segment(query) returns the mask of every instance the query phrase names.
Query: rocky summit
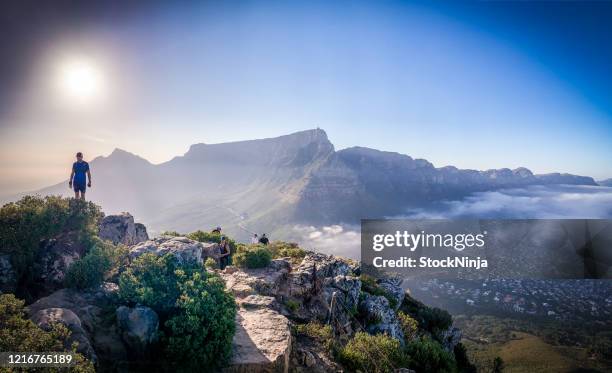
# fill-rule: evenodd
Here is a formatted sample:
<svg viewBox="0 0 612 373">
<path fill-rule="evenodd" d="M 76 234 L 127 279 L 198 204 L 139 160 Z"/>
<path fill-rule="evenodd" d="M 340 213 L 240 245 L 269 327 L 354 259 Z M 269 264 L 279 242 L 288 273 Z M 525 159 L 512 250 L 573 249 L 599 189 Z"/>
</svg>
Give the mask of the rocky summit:
<svg viewBox="0 0 612 373">
<path fill-rule="evenodd" d="M 176 306 L 185 301 L 188 318 L 195 300 L 182 296 L 168 304 L 158 304 L 159 298 L 149 300 L 150 307 L 135 301 L 126 301 L 125 293 L 136 291 L 126 282 L 138 275 L 130 265 L 146 254 L 148 258 L 172 258 L 179 268 L 203 268 L 204 263 L 222 284 L 222 292 L 233 295 L 231 310 L 235 309 L 234 327 L 227 329 L 231 350 L 228 361 L 213 369 L 225 372 L 328 372 L 351 371 L 351 366 L 340 358 L 343 346 L 347 346 L 361 334 L 386 336 L 402 347 L 419 336 L 435 339 L 451 355 L 461 338 L 461 332 L 447 323 L 436 321 L 438 329 L 426 328 L 434 322 L 425 318 L 430 309 L 412 298 L 397 278 L 372 278 L 362 274 L 360 263 L 339 257 L 301 250 L 296 245 L 274 243 L 267 247 L 255 246 L 255 250 L 288 254 L 292 256 L 275 255 L 254 267 L 231 265 L 222 270 L 213 265 L 219 258 L 219 245 L 215 241 L 195 240 L 184 236 L 166 235 L 149 239 L 145 227 L 138 228 L 130 214 L 105 216 L 99 223 L 99 237 L 116 244 L 123 256 L 100 285 L 65 288 L 61 280 L 72 265 L 86 257 L 85 248 L 81 245 L 72 244 L 70 232 L 63 232 L 56 238 L 41 242 L 40 250 L 43 272 L 36 275 L 49 284 L 36 292 L 39 296 L 27 306 L 27 314 L 34 324 L 44 330 L 51 330 L 55 323 L 63 324 L 71 333 L 64 346 L 68 349 L 74 344 L 76 351 L 95 364 L 98 371 L 124 371 L 157 369 L 150 365 L 151 358 L 160 352 L 160 344 L 168 343 L 168 327 L 177 321 L 172 318 Z M 5 289 L 14 285 L 15 279 L 11 278 L 10 257 L 1 263 L 0 285 Z M 193 277 L 179 286 L 181 290 L 194 286 L 198 277 Z M 165 275 L 156 267 L 158 277 L 149 280 L 156 282 L 162 281 Z M 163 297 L 173 292 L 171 286 L 158 295 Z M 144 288 L 136 293 L 144 297 L 150 289 Z M 206 291 L 196 290 L 197 297 L 206 297 Z M 406 326 L 406 318 L 414 322 L 412 329 Z M 275 249 L 275 245 L 285 245 L 285 251 Z M 198 330 L 183 330 L 197 334 Z"/>
</svg>

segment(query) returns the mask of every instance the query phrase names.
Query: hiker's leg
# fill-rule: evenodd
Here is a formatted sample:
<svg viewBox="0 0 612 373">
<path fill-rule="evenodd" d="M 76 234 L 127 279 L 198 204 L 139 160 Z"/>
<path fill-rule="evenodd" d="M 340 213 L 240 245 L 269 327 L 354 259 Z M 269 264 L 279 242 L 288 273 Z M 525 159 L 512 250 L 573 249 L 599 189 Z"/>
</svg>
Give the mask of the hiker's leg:
<svg viewBox="0 0 612 373">
<path fill-rule="evenodd" d="M 81 191 L 81 199 L 84 200 L 85 200 L 85 192 L 83 191 Z"/>
</svg>

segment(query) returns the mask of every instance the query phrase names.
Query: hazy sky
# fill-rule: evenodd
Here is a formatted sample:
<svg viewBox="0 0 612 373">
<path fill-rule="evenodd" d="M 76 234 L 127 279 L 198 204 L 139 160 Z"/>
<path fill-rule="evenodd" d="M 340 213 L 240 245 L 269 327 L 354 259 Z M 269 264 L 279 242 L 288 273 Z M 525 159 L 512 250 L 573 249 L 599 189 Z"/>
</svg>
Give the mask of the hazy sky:
<svg viewBox="0 0 612 373">
<path fill-rule="evenodd" d="M 0 18 L 0 137 L 0 195 L 41 187 L 67 178 L 74 153 L 83 150 L 88 160 L 119 147 L 158 163 L 184 153 L 193 142 L 210 143 L 276 136 L 317 126 L 325 129 L 337 149 L 357 145 L 404 153 L 442 165 L 481 169 L 525 166 L 539 173 L 561 171 L 603 178 L 612 177 L 612 28 L 612 3 L 578 2 L 479 2 L 475 3 L 335 2 L 167 2 L 166 6 L 134 2 L 128 7 L 119 2 L 21 1 L 4 4 Z M 83 87 L 70 85 L 77 65 L 84 66 L 94 94 L 81 98 Z"/>
</svg>

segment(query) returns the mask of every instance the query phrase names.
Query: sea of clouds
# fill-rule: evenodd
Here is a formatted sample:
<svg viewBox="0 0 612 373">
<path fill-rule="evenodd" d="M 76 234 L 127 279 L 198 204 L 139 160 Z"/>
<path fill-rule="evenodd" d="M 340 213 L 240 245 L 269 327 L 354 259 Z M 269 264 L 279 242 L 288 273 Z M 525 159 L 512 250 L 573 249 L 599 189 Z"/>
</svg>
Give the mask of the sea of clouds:
<svg viewBox="0 0 612 373">
<path fill-rule="evenodd" d="M 557 185 L 552 186 L 534 186 L 475 193 L 461 200 L 441 201 L 427 208 L 409 211 L 404 215 L 392 218 L 421 219 L 537 219 L 559 219 L 563 218 L 590 219 L 612 219 L 612 188 L 608 187 Z M 319 227 L 318 226 L 294 226 L 294 234 L 298 242 L 307 248 L 326 253 L 359 259 L 360 233 L 358 226 L 336 225 Z"/>
</svg>

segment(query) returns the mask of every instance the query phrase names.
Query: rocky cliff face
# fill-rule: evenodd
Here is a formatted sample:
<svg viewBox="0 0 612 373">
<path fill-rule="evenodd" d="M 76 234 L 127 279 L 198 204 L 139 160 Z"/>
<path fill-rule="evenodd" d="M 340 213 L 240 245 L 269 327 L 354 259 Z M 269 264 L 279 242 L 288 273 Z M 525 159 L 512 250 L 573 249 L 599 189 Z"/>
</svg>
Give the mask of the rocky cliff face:
<svg viewBox="0 0 612 373">
<path fill-rule="evenodd" d="M 535 185 L 564 184 L 597 185 L 592 178 L 567 174 L 555 174 L 535 175 L 525 167 L 512 170 L 506 168 L 483 171 L 469 170 L 461 170 L 451 166 L 436 168 L 426 160 L 412 158 L 406 155 L 358 147 L 337 151 L 323 164 L 312 173 L 300 196 L 299 209 L 302 218 L 311 223 L 326 224 L 341 222 L 355 223 L 364 218 L 376 218 L 406 213 L 407 209 L 413 207 L 423 207 L 435 201 L 458 199 L 475 192 Z"/>
</svg>

